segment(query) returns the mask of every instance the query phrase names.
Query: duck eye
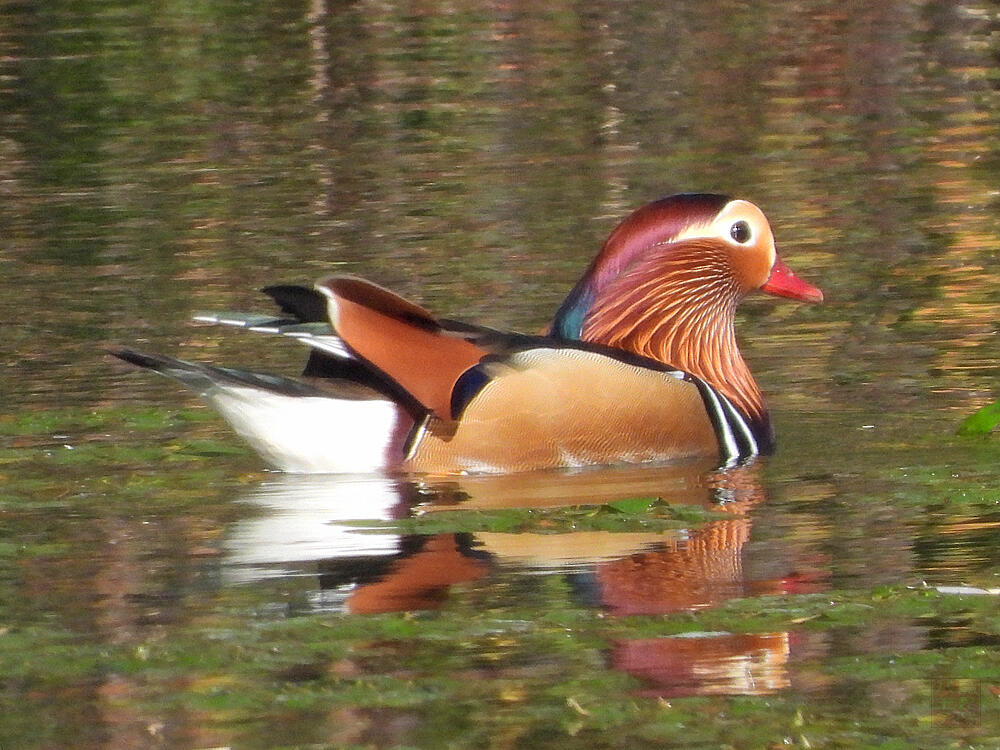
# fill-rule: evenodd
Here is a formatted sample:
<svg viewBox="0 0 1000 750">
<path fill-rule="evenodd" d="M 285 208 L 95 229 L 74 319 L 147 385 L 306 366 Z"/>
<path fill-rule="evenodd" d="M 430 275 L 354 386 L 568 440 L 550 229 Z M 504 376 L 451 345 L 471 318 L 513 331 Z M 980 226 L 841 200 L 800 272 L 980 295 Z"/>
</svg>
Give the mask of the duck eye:
<svg viewBox="0 0 1000 750">
<path fill-rule="evenodd" d="M 745 244 L 751 239 L 752 233 L 749 224 L 745 221 L 740 221 L 733 223 L 730 229 L 730 234 L 733 240 L 741 244 Z"/>
</svg>

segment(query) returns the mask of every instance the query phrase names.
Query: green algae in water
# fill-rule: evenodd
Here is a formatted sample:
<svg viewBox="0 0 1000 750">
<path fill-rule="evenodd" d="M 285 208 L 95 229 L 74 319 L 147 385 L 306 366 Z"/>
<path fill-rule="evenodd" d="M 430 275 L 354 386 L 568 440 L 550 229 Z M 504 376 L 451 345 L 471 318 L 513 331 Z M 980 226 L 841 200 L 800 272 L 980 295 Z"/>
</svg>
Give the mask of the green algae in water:
<svg viewBox="0 0 1000 750">
<path fill-rule="evenodd" d="M 682 529 L 727 516 L 698 506 L 670 504 L 659 498 L 632 498 L 594 506 L 567 506 L 556 509 L 514 508 L 495 510 L 447 510 L 423 512 L 414 517 L 388 521 L 360 521 L 347 523 L 365 527 L 390 528 L 406 534 L 467 533 L 482 531 L 510 533 L 527 532 L 557 534 L 574 531 L 651 532 Z"/>
</svg>

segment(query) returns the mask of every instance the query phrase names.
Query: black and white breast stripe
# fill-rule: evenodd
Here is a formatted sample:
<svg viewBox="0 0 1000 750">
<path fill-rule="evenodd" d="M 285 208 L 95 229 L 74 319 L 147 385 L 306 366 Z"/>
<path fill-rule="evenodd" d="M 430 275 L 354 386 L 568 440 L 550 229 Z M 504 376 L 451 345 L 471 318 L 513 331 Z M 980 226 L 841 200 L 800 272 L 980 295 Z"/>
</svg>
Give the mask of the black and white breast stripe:
<svg viewBox="0 0 1000 750">
<path fill-rule="evenodd" d="M 720 447 L 720 452 L 724 467 L 729 468 L 760 454 L 761 450 L 758 440 L 746 418 L 737 410 L 727 397 L 717 391 L 698 377 L 686 373 L 686 379 L 696 385 L 702 397 L 706 410 L 716 432 Z"/>
</svg>

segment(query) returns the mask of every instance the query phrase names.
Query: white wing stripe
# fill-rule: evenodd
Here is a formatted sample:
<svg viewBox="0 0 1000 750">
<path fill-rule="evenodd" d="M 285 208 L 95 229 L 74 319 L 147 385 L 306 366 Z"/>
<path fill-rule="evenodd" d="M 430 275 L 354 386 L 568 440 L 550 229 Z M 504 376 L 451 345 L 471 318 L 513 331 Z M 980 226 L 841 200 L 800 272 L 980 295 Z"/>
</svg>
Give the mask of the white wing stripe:
<svg viewBox="0 0 1000 750">
<path fill-rule="evenodd" d="M 746 420 L 726 397 L 697 377 L 689 376 L 690 380 L 697 385 L 702 396 L 706 409 L 716 431 L 720 446 L 721 459 L 727 469 L 744 460 L 759 455 L 759 446 L 752 430 Z"/>
<path fill-rule="evenodd" d="M 735 464 L 740 458 L 740 452 L 724 406 L 719 400 L 723 397 L 705 384 L 705 388 L 700 388 L 709 414 L 716 429 L 721 448 L 722 458 L 727 468 Z"/>
</svg>

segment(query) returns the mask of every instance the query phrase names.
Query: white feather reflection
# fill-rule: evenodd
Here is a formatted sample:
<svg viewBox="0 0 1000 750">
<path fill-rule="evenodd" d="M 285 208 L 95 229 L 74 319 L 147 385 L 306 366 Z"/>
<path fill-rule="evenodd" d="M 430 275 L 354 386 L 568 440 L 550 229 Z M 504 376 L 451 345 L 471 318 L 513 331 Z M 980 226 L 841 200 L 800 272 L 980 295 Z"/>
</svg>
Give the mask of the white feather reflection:
<svg viewBox="0 0 1000 750">
<path fill-rule="evenodd" d="M 400 535 L 376 525 L 365 525 L 363 521 L 386 521 L 399 516 L 402 501 L 398 483 L 390 478 L 368 475 L 349 476 L 283 475 L 261 484 L 240 500 L 261 509 L 260 515 L 237 522 L 231 526 L 225 544 L 225 577 L 230 583 L 245 583 L 266 578 L 315 573 L 314 562 L 339 557 L 381 557 L 396 555 L 400 549 Z"/>
</svg>

